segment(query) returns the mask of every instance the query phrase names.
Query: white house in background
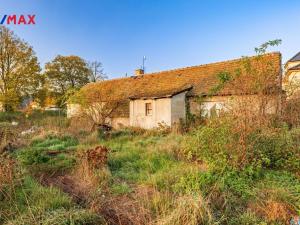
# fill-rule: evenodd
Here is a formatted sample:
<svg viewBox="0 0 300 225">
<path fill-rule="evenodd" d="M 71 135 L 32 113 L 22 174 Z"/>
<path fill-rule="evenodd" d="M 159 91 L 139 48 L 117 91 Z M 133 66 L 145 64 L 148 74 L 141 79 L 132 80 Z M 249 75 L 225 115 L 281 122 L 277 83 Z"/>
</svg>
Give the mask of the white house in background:
<svg viewBox="0 0 300 225">
<path fill-rule="evenodd" d="M 191 86 L 186 88 L 182 88 L 182 90 L 176 91 L 162 96 L 142 97 L 130 97 L 129 112 L 129 126 L 140 127 L 147 129 L 151 129 L 159 125 L 166 126 L 164 125 L 170 126 L 175 123 L 178 123 L 180 119 L 184 119 L 186 116 L 186 95 L 189 90 L 191 90 Z"/>
<path fill-rule="evenodd" d="M 187 113 L 196 114 L 200 113 L 209 115 L 213 111 L 223 110 L 227 103 L 231 101 L 233 96 L 240 97 L 228 87 L 223 88 L 221 92 L 213 96 L 209 95 L 211 89 L 220 82 L 216 76 L 221 72 L 234 72 L 241 67 L 242 59 L 236 59 L 227 61 L 195 66 L 153 73 L 145 74 L 143 70 L 136 70 L 135 76 L 115 79 L 94 83 L 90 83 L 83 87 L 83 90 L 96 93 L 100 96 L 109 96 L 111 98 L 122 101 L 124 103 L 111 119 L 110 124 L 115 128 L 126 126 L 134 126 L 149 129 L 157 127 L 161 124 L 171 126 L 186 118 Z M 281 80 L 281 54 L 277 52 L 263 55 L 272 64 L 278 73 L 278 80 Z M 80 111 L 80 107 L 76 104 L 68 104 L 68 117 L 74 116 Z M 196 100 L 199 95 L 206 97 L 200 106 Z M 250 63 L 254 62 L 255 57 L 250 57 Z M 246 92 L 241 95 L 246 96 Z M 257 64 L 253 63 L 254 67 Z"/>
<path fill-rule="evenodd" d="M 287 62 L 285 65 L 284 70 L 285 70 L 285 74 L 283 82 L 283 85 L 284 89 L 289 93 L 287 93 L 289 97 L 291 97 L 299 94 L 300 86 L 300 52 L 299 52 L 289 60 Z"/>
</svg>

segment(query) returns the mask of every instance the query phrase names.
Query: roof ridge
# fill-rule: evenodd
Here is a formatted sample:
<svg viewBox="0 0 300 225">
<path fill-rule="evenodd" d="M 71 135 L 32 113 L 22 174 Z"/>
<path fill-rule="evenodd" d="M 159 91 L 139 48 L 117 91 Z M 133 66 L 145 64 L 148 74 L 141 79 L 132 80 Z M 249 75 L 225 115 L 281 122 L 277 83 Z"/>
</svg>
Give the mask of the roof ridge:
<svg viewBox="0 0 300 225">
<path fill-rule="evenodd" d="M 239 58 L 232 59 L 223 61 L 214 62 L 210 63 L 200 64 L 199 65 L 183 67 L 174 69 L 158 71 L 159 72 L 155 72 L 143 74 L 144 75 L 152 75 L 162 73 L 168 72 L 172 72 L 181 70 L 193 68 L 197 68 L 206 66 L 211 65 L 215 65 L 227 63 L 239 61 L 246 57 L 250 58 L 254 58 L 258 56 L 259 55 L 254 55 L 252 56 L 242 56 Z M 282 54 L 278 51 L 276 51 L 272 52 L 263 54 L 263 56 L 269 55 Z"/>
</svg>

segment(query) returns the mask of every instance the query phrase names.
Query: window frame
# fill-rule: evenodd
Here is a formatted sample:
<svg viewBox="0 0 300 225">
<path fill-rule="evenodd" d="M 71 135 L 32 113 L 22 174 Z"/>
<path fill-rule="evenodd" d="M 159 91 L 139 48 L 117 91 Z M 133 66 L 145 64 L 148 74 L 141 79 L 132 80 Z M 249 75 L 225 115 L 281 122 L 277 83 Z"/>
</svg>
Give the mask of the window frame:
<svg viewBox="0 0 300 225">
<path fill-rule="evenodd" d="M 152 104 L 151 102 L 146 102 L 145 105 L 145 116 L 152 116 L 153 111 Z"/>
</svg>

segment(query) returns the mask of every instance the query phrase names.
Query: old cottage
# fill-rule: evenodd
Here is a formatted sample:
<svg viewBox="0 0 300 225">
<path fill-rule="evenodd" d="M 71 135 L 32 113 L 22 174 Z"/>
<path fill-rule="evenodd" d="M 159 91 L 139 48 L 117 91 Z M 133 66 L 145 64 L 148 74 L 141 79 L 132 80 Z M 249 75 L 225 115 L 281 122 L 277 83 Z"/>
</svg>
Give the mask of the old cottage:
<svg viewBox="0 0 300 225">
<path fill-rule="evenodd" d="M 210 91 L 218 82 L 217 74 L 225 71 L 229 73 L 233 73 L 240 68 L 243 59 L 236 59 L 227 61 L 188 67 L 154 73 L 144 74 L 143 70 L 136 70 L 135 75 L 130 77 L 114 79 L 86 85 L 83 89 L 87 91 L 97 93 L 101 96 L 107 96 L 111 99 L 122 101 L 122 104 L 109 122 L 113 127 L 132 126 L 150 129 L 158 126 L 161 124 L 171 126 L 186 118 L 187 113 L 196 114 L 200 112 L 203 114 L 209 115 L 212 109 L 216 111 L 225 109 L 227 103 L 233 99 L 232 97 L 236 97 L 256 94 L 254 93 L 238 93 L 230 88 L 225 86 L 221 91 L 213 95 L 209 95 Z M 269 61 L 276 70 L 276 75 L 278 78 L 278 86 L 281 86 L 281 54 L 276 52 L 262 56 Z M 77 104 L 71 103 L 68 106 L 68 116 L 71 117 L 75 115 L 81 110 Z M 197 102 L 196 98 L 200 95 L 206 97 L 200 106 Z M 251 57 L 249 62 L 254 62 L 256 57 Z M 277 107 L 275 99 L 273 107 Z"/>
</svg>

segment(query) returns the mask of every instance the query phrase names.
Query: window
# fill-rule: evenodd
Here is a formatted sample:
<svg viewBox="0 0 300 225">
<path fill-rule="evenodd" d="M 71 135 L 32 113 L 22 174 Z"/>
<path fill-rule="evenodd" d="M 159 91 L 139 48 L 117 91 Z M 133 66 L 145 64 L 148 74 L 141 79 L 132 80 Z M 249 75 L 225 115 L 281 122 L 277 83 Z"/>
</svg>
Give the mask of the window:
<svg viewBox="0 0 300 225">
<path fill-rule="evenodd" d="M 152 114 L 152 104 L 151 103 L 147 103 L 145 104 L 145 108 L 146 114 L 145 112 L 146 116 L 151 116 Z"/>
</svg>

